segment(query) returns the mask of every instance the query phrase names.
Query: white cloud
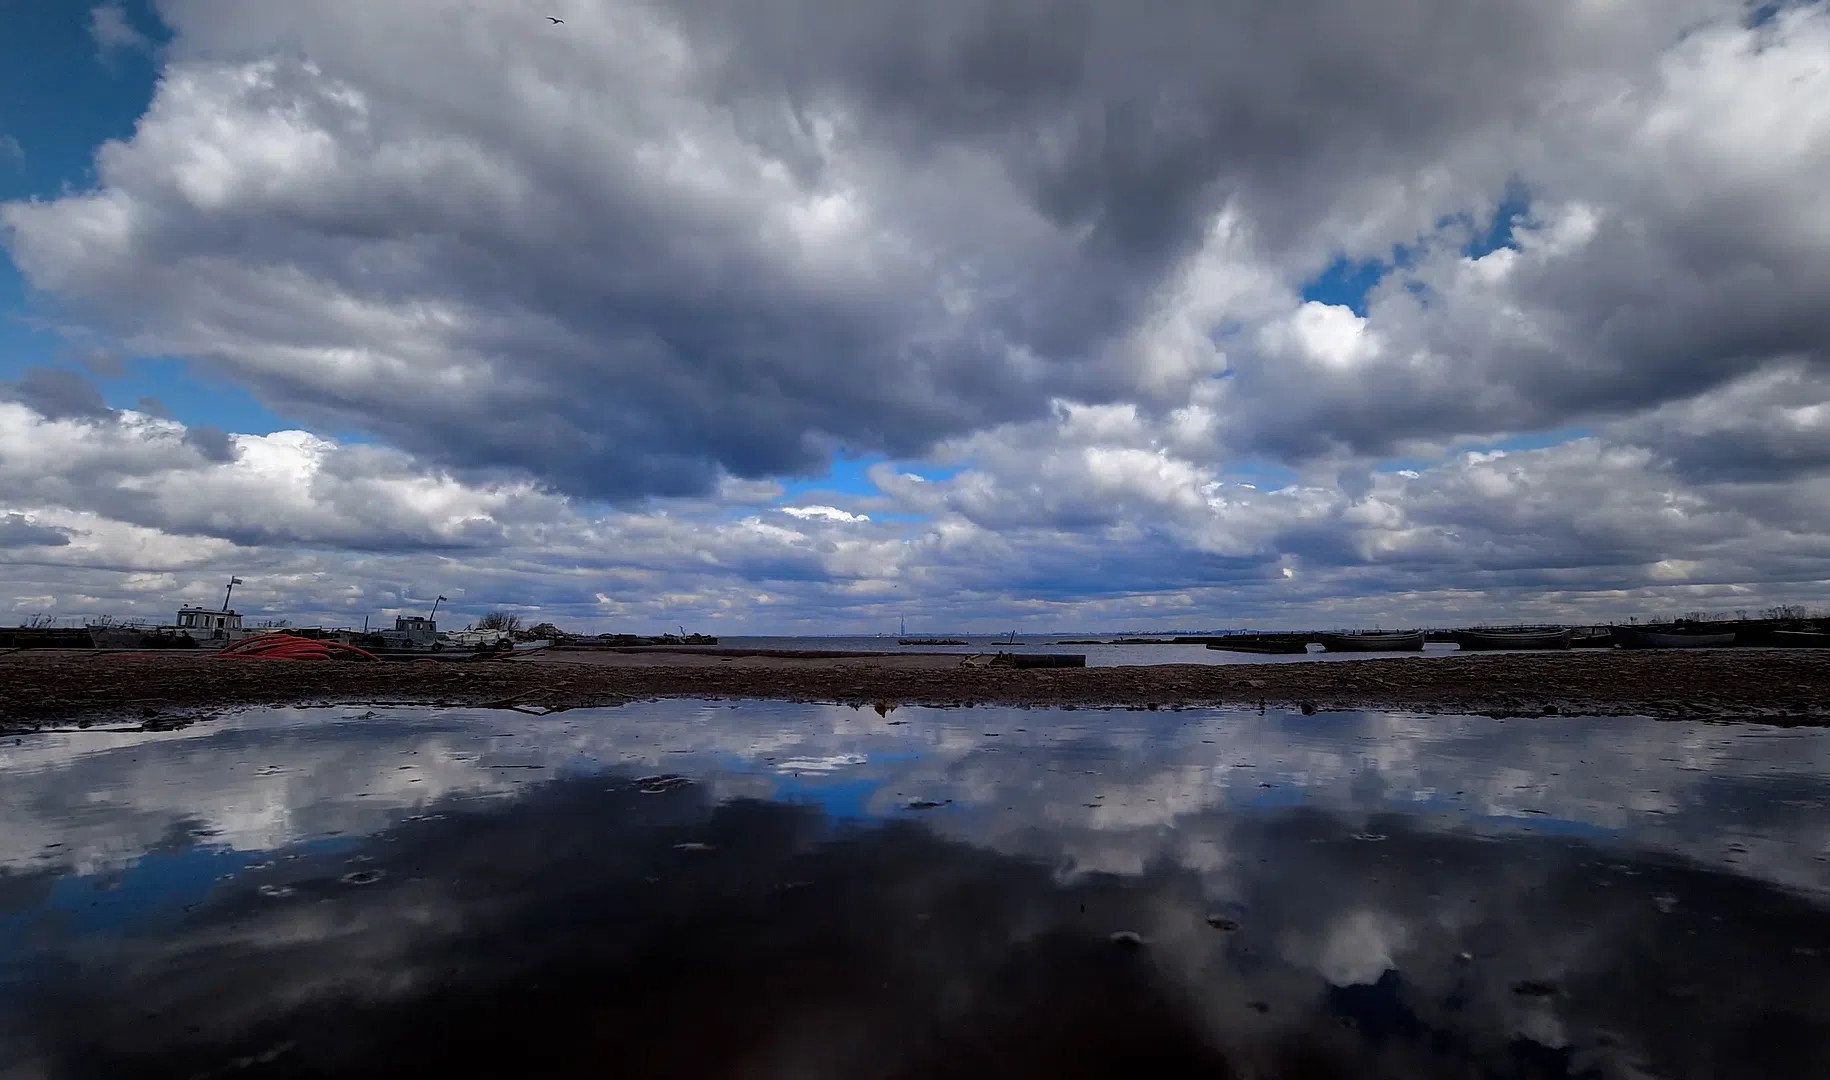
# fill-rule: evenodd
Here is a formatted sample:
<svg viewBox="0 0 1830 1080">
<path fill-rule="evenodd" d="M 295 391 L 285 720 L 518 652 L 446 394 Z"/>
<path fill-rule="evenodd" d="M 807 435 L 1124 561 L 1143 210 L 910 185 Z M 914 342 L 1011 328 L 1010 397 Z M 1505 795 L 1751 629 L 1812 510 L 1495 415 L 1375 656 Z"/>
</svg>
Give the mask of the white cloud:
<svg viewBox="0 0 1830 1080">
<path fill-rule="evenodd" d="M 849 523 L 870 521 L 868 515 L 852 513 L 836 507 L 819 505 L 780 507 L 780 512 L 803 520 L 820 520 Z"/>
<path fill-rule="evenodd" d="M 194 358 L 298 422 L 299 430 L 253 437 L 117 410 L 72 372 L 37 368 L 0 392 L 0 501 L 30 556 L 16 596 L 139 604 L 122 573 L 187 574 L 253 562 L 274 582 L 271 603 L 329 612 L 405 603 L 431 572 L 580 619 L 886 625 L 908 610 L 1046 621 L 1395 618 L 1496 607 L 1549 614 L 1820 599 L 1826 570 L 1830 233 L 1819 177 L 1830 171 L 1830 11 L 1790 4 L 1756 27 L 1730 0 L 1569 0 L 1465 10 L 1444 0 L 1376 13 L 1348 0 L 1306 0 L 1240 24 L 1225 5 L 1042 13 L 1006 0 L 945 0 L 911 33 L 894 4 L 864 0 L 841 22 L 789 0 L 662 7 L 619 0 L 577 9 L 557 28 L 514 4 L 424 0 L 268 5 L 169 0 L 160 86 L 132 136 L 98 148 L 94 189 L 0 205 L 11 256 L 87 346 Z M 872 493 L 789 496 L 781 481 L 858 452 L 881 455 Z M 1339 260 L 1379 260 L 1387 275 L 1362 305 L 1305 284 Z M 118 4 L 90 19 L 103 52 L 147 45 Z M 1469 251 L 1507 195 L 1525 204 L 1495 251 Z M 1461 451 L 1549 430 L 1552 447 L 1470 458 Z"/>
</svg>

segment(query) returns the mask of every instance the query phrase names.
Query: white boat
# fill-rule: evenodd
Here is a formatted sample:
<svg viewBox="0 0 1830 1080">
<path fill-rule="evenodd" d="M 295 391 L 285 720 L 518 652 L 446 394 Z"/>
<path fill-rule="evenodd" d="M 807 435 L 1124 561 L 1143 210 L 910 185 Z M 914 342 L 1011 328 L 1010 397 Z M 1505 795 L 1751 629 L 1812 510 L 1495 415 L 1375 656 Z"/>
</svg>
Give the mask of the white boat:
<svg viewBox="0 0 1830 1080">
<path fill-rule="evenodd" d="M 154 625 L 132 624 L 92 624 L 87 626 L 93 646 L 99 649 L 220 648 L 265 631 L 245 628 L 240 613 L 226 608 L 218 610 L 188 606 L 179 608 L 175 623 Z"/>
</svg>

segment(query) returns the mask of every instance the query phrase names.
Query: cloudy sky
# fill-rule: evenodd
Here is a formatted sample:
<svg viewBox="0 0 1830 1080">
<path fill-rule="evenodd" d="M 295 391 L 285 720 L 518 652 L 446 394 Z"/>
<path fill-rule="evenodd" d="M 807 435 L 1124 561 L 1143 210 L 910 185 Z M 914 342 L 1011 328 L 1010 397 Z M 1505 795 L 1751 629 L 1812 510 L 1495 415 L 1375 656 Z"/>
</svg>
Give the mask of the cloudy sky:
<svg viewBox="0 0 1830 1080">
<path fill-rule="evenodd" d="M 1636 615 L 1830 604 L 1830 13 L 1823 3 L 1662 0 L 1180 2 L 1080 0 L 546 0 L 325 0 L 0 3 L 0 616 L 159 616 L 243 576 L 243 611 L 346 624 L 451 597 L 460 617 L 503 605 L 568 625 L 648 631 L 964 630 L 1356 625 Z"/>
</svg>

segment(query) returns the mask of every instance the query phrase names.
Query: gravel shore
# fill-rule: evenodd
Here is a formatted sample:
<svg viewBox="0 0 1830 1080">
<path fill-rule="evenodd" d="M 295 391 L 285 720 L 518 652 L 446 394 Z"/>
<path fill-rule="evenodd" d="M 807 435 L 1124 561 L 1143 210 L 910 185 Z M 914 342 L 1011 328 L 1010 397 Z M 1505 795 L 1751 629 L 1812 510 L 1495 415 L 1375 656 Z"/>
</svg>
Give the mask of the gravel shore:
<svg viewBox="0 0 1830 1080">
<path fill-rule="evenodd" d="M 958 657 L 930 655 L 808 659 L 756 655 L 573 653 L 474 663 L 335 663 L 224 661 L 200 655 L 26 651 L 0 656 L 0 732 L 19 733 L 44 727 L 110 721 L 153 725 L 181 723 L 223 708 L 265 705 L 414 704 L 547 710 L 620 705 L 653 697 L 746 698 L 834 702 L 864 706 L 980 704 L 1144 708 L 1211 706 L 1389 710 L 1505 716 L 1622 715 L 1803 724 L 1830 724 L 1830 653 L 1749 649 L 1672 652 L 1597 651 L 1216 666 L 1177 665 L 1040 670 L 962 669 Z"/>
</svg>

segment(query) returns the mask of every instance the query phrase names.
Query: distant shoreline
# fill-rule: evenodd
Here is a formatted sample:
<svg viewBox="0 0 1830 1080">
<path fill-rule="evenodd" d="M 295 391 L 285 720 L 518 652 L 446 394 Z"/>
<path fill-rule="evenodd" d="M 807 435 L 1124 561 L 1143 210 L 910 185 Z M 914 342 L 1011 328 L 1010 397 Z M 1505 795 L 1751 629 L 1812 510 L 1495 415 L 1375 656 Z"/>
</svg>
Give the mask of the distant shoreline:
<svg viewBox="0 0 1830 1080">
<path fill-rule="evenodd" d="M 225 661 L 199 655 L 27 651 L 0 656 L 0 732 L 19 734 L 51 726 L 105 722 L 177 726 L 222 709 L 251 706 L 407 704 L 456 707 L 513 707 L 536 711 L 623 705 L 654 697 L 794 700 L 876 705 L 1170 708 L 1193 707 L 1360 709 L 1503 716 L 1612 715 L 1830 725 L 1830 665 L 1821 651 L 1744 649 L 1649 652 L 1610 651 L 1500 654 L 1299 664 L 1174 665 L 1045 670 L 968 669 L 952 654 L 851 657 L 725 656 L 716 651 L 651 654 L 632 652 L 561 654 L 479 663 L 332 663 Z"/>
</svg>

